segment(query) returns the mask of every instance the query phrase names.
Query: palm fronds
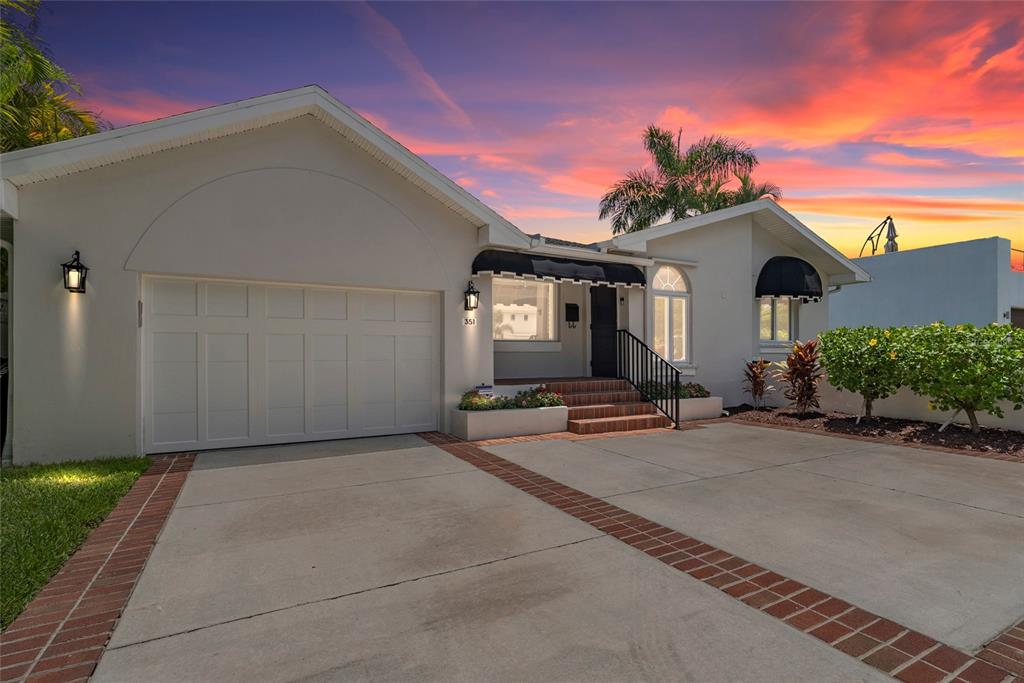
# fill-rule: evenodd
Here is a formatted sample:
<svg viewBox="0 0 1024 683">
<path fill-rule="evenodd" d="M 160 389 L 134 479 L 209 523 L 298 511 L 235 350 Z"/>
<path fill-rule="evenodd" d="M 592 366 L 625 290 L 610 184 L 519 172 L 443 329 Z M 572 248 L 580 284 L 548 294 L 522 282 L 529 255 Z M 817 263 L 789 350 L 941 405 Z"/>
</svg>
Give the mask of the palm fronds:
<svg viewBox="0 0 1024 683">
<path fill-rule="evenodd" d="M 629 171 L 625 178 L 617 182 L 600 200 L 600 219 L 611 217 L 613 234 L 618 234 L 640 230 L 651 226 L 667 213 L 669 209 L 663 185 L 659 178 L 645 170 Z"/>
<path fill-rule="evenodd" d="M 9 151 L 92 133 L 98 131 L 99 125 L 94 113 L 80 107 L 71 96 L 80 90 L 68 73 L 50 59 L 41 43 L 32 32 L 0 16 L 0 151 Z M 0 0 L 0 13 L 18 12 L 27 16 L 33 25 L 39 5 L 38 0 Z"/>
<path fill-rule="evenodd" d="M 690 145 L 684 153 L 681 146 L 681 130 L 675 136 L 669 131 L 650 124 L 642 135 L 643 146 L 651 158 L 653 170 L 642 169 L 628 172 L 624 178 L 616 182 L 600 200 L 599 218 L 612 218 L 612 231 L 615 235 L 642 230 L 657 223 L 668 215 L 677 220 L 701 213 L 705 213 L 766 197 L 781 198 L 781 191 L 777 185 L 770 183 L 754 183 L 750 178 L 750 171 L 759 163 L 756 154 L 747 143 L 720 135 L 707 136 Z M 734 177 L 739 183 L 739 189 L 728 188 Z"/>
</svg>

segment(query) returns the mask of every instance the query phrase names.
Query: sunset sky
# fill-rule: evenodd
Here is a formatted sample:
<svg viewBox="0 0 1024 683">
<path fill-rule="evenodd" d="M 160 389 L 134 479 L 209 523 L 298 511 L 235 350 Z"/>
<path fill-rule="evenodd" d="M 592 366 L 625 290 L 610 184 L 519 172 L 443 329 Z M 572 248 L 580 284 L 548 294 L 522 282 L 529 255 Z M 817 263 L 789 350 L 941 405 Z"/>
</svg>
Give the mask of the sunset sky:
<svg viewBox="0 0 1024 683">
<path fill-rule="evenodd" d="M 871 3 L 497 4 L 187 3 L 44 3 L 40 32 L 59 63 L 79 78 L 87 104 L 116 127 L 312 83 L 322 86 L 527 231 L 586 241 L 608 238 L 610 226 L 597 220 L 598 197 L 624 172 L 647 163 L 639 135 L 649 122 L 683 131 L 684 143 L 713 132 L 742 138 L 755 147 L 762 161 L 753 176 L 782 186 L 782 204 L 844 252 L 855 256 L 868 232 L 888 214 L 894 216 L 903 249 L 993 235 L 1008 237 L 1024 249 L 1024 14 L 1019 3 Z"/>
</svg>

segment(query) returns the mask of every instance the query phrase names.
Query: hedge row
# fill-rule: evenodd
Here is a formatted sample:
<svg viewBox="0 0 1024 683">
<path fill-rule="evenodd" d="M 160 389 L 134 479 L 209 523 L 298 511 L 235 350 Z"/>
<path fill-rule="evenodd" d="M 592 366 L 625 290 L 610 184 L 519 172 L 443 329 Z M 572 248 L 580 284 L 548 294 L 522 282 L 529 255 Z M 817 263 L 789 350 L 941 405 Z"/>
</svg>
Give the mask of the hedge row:
<svg viewBox="0 0 1024 683">
<path fill-rule="evenodd" d="M 930 399 L 930 407 L 937 410 L 960 410 L 967 414 L 973 431 L 980 431 L 976 413 L 980 410 L 1003 418 L 1002 402 L 1010 402 L 1017 411 L 1024 405 L 1024 329 L 996 324 L 980 327 L 968 324 L 952 326 L 937 322 L 927 326 L 882 328 L 876 327 L 839 328 L 820 334 L 821 362 L 828 374 L 828 381 L 839 390 L 846 390 L 862 395 L 865 415 L 870 418 L 873 401 L 891 396 L 904 386 Z"/>
</svg>

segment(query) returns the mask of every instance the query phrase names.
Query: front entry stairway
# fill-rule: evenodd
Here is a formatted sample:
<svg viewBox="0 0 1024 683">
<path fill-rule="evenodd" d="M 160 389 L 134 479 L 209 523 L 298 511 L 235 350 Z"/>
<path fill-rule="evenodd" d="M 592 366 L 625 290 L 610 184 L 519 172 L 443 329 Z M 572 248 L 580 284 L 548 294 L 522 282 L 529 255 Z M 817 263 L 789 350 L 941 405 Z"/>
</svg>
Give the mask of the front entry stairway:
<svg viewBox="0 0 1024 683">
<path fill-rule="evenodd" d="M 574 378 L 562 380 L 550 380 L 543 382 L 547 389 L 561 394 L 569 407 L 568 431 L 578 434 L 594 434 L 612 432 L 622 432 L 670 427 L 673 423 L 652 403 L 644 400 L 639 392 L 625 380 L 602 378 Z"/>
</svg>

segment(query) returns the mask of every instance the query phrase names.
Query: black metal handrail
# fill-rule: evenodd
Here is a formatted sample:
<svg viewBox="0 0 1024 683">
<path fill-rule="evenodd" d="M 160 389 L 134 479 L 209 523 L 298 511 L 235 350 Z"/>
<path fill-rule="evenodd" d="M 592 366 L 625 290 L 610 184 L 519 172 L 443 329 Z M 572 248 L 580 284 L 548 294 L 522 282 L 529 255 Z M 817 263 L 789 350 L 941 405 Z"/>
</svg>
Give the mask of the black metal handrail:
<svg viewBox="0 0 1024 683">
<path fill-rule="evenodd" d="M 617 332 L 617 368 L 618 378 L 626 380 L 640 393 L 644 400 L 653 404 L 672 421 L 676 428 L 680 427 L 680 409 L 681 373 L 675 366 L 661 356 L 640 339 L 627 330 L 620 328 Z"/>
</svg>

